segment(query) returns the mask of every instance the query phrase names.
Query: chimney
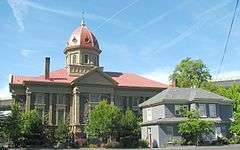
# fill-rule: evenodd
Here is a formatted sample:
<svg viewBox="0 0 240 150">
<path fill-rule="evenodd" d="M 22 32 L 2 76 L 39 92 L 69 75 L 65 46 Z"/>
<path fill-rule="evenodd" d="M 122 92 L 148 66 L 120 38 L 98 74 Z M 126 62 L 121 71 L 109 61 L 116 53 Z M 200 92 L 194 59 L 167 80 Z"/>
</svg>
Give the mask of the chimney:
<svg viewBox="0 0 240 150">
<path fill-rule="evenodd" d="M 49 79 L 50 67 L 50 57 L 45 57 L 45 79 Z"/>
<path fill-rule="evenodd" d="M 172 80 L 172 87 L 177 87 L 177 81 L 174 77 Z"/>
</svg>

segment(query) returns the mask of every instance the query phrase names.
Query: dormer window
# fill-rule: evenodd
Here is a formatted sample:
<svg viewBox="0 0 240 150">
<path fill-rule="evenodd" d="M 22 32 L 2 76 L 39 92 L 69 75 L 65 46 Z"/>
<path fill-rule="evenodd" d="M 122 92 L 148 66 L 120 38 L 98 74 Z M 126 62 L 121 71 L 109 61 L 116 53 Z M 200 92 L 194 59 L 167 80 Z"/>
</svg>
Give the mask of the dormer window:
<svg viewBox="0 0 240 150">
<path fill-rule="evenodd" d="M 72 40 L 72 42 L 76 43 L 77 41 L 78 40 L 74 37 Z"/>
</svg>

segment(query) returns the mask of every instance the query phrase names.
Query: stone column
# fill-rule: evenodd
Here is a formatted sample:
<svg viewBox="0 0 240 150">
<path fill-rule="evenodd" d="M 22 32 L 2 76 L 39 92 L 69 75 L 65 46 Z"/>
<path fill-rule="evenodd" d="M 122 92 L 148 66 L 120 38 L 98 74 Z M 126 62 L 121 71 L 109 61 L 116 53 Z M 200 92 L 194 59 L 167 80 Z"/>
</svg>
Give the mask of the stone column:
<svg viewBox="0 0 240 150">
<path fill-rule="evenodd" d="M 49 93 L 49 122 L 48 120 L 49 125 L 53 125 L 53 104 L 52 95 L 53 94 Z"/>
<path fill-rule="evenodd" d="M 30 111 L 31 105 L 31 93 L 28 87 L 26 90 L 26 100 L 25 107 L 25 111 Z"/>
<path fill-rule="evenodd" d="M 76 132 L 77 131 L 77 127 L 76 126 L 80 125 L 79 121 L 80 115 L 80 108 L 79 110 L 80 106 L 79 91 L 78 87 L 75 87 L 73 90 L 73 99 L 74 103 L 73 110 L 74 114 L 73 123 L 75 127 L 74 131 Z"/>
</svg>

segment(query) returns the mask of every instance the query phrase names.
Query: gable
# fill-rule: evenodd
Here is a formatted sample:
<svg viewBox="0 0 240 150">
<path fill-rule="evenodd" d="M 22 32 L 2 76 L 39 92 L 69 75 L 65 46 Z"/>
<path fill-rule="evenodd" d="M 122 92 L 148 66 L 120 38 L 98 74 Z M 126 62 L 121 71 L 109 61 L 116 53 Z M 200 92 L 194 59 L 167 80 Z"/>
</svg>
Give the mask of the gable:
<svg viewBox="0 0 240 150">
<path fill-rule="evenodd" d="M 95 71 L 92 71 L 80 77 L 75 80 L 74 79 L 74 83 L 79 84 L 92 84 L 97 85 L 95 84 L 102 85 L 116 85 L 117 83 L 105 74 L 102 72 L 98 70 L 93 70 Z"/>
</svg>

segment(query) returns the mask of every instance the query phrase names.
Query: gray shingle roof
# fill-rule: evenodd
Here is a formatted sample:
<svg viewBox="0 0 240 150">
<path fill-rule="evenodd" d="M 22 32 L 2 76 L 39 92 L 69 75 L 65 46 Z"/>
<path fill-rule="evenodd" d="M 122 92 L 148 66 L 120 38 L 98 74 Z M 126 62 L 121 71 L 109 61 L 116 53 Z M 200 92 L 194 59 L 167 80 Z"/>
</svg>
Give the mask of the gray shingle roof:
<svg viewBox="0 0 240 150">
<path fill-rule="evenodd" d="M 211 92 L 198 88 L 169 88 L 165 90 L 146 101 L 138 105 L 141 107 L 145 107 L 153 105 L 156 105 L 162 103 L 178 102 L 177 101 L 181 102 L 198 101 L 196 102 L 206 101 L 206 100 L 210 102 L 217 103 L 221 102 L 226 103 L 232 103 L 232 100 L 229 99 Z"/>
</svg>

